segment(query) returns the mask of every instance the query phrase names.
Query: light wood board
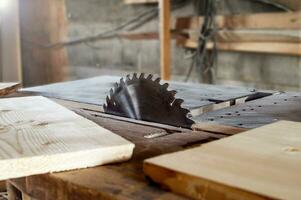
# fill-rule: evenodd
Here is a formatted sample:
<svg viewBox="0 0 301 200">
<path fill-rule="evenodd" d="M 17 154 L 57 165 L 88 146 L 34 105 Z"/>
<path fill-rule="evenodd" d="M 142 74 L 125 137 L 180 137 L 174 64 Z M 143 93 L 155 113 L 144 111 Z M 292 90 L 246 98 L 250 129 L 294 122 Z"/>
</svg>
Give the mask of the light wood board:
<svg viewBox="0 0 301 200">
<path fill-rule="evenodd" d="M 14 82 L 8 83 L 0 82 L 0 96 L 2 96 L 10 94 L 16 91 L 21 87 L 21 84 L 20 83 L 16 83 Z"/>
<path fill-rule="evenodd" d="M 281 42 L 218 42 L 217 45 L 218 50 L 226 51 L 243 52 L 265 53 L 274 54 L 279 54 L 295 56 L 301 56 L 301 43 Z M 197 41 L 195 41 L 191 39 L 180 39 L 178 40 L 177 41 L 177 45 L 181 47 L 194 49 L 197 48 Z M 207 44 L 206 48 L 211 49 L 214 47 L 212 42 L 208 43 Z"/>
<path fill-rule="evenodd" d="M 282 121 L 269 125 L 206 144 L 199 147 L 184 151 L 164 155 L 146 160 L 144 164 L 144 171 L 150 178 L 175 192 L 197 199 L 293 199 L 301 199 L 301 175 L 300 171 L 301 163 L 301 123 L 297 122 Z"/>
<path fill-rule="evenodd" d="M 37 174 L 75 169 L 95 166 L 113 162 L 125 161 L 131 157 L 134 145 L 126 140 L 108 130 L 101 127 L 96 124 L 43 97 L 23 97 L 17 98 L 0 99 L 0 180 L 3 180 Z"/>
</svg>

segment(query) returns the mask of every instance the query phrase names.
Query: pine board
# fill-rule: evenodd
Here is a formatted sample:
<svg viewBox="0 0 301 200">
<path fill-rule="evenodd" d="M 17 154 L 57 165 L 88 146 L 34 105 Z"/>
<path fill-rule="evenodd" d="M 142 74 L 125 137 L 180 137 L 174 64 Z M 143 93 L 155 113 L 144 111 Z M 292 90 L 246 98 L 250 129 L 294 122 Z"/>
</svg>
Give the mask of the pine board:
<svg viewBox="0 0 301 200">
<path fill-rule="evenodd" d="M 251 130 L 240 134 L 202 145 L 196 148 L 148 159 L 144 162 L 144 171 L 149 177 L 173 191 L 197 199 L 297 199 L 301 199 L 301 175 L 300 171 L 301 163 L 301 123 L 297 122 L 281 121 L 260 128 Z"/>
<path fill-rule="evenodd" d="M 0 99 L 0 180 L 4 180 L 14 178 L 44 173 L 68 170 L 95 166 L 113 162 L 125 161 L 131 157 L 134 145 L 126 140 L 108 130 L 101 127 L 94 123 L 45 98 L 36 96 L 38 97 L 28 97 Z"/>
</svg>

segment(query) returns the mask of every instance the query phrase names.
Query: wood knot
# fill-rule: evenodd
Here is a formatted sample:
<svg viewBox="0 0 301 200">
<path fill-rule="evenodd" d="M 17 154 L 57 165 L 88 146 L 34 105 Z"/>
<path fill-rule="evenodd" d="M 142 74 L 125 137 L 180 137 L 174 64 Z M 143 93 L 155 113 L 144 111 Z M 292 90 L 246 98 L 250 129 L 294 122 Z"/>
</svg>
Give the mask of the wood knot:
<svg viewBox="0 0 301 200">
<path fill-rule="evenodd" d="M 301 147 L 287 147 L 283 150 L 286 152 L 301 152 Z"/>
<path fill-rule="evenodd" d="M 45 126 L 49 124 L 48 122 L 40 122 L 36 124 L 34 125 L 36 126 Z"/>
</svg>

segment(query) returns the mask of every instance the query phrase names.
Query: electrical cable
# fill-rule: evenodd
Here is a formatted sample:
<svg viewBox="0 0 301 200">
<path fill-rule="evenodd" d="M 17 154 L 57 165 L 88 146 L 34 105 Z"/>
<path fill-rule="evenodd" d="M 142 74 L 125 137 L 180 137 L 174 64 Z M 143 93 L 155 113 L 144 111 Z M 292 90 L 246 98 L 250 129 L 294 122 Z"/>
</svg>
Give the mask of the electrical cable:
<svg viewBox="0 0 301 200">
<path fill-rule="evenodd" d="M 93 42 L 97 40 L 106 39 L 110 39 L 114 38 L 119 37 L 118 32 L 127 28 L 128 31 L 134 30 L 142 26 L 146 23 L 158 17 L 158 14 L 159 10 L 157 7 L 143 12 L 134 17 L 118 26 L 106 31 L 90 36 L 87 36 L 80 38 L 64 42 L 60 42 L 46 45 L 42 45 L 46 48 L 59 48 L 65 46 L 76 45 L 76 44 Z M 184 0 L 178 0 L 176 1 L 172 1 L 174 2 L 171 7 L 172 11 L 180 8 L 186 5 L 188 1 Z"/>
<path fill-rule="evenodd" d="M 217 53 L 215 34 L 217 31 L 214 19 L 216 14 L 216 0 L 205 0 L 197 5 L 198 9 L 197 10 L 202 12 L 200 13 L 204 15 L 204 21 L 201 27 L 198 39 L 197 48 L 193 57 L 191 65 L 185 78 L 186 83 L 190 77 L 194 67 L 198 68 L 201 74 L 202 82 L 213 83 L 212 70 L 212 66 L 216 63 Z M 209 41 L 213 42 L 213 47 L 211 51 L 208 51 L 206 47 Z M 196 14 L 199 15 L 199 13 Z"/>
</svg>

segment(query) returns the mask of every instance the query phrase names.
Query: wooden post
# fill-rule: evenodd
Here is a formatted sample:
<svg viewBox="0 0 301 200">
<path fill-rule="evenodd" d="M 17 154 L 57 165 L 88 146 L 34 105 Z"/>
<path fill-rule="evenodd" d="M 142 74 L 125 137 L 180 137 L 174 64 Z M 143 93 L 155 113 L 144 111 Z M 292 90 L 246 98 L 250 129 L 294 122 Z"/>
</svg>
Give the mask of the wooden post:
<svg viewBox="0 0 301 200">
<path fill-rule="evenodd" d="M 160 58 L 161 72 L 161 76 L 163 80 L 170 80 L 170 34 L 170 0 L 159 0 L 160 24 Z"/>
<path fill-rule="evenodd" d="M 18 0 L 1 0 L 2 5 L 0 10 L 1 24 L 1 39 L 0 54 L 1 78 L 0 78 L 2 82 L 21 82 L 22 80 L 21 58 L 20 51 L 20 44 L 19 9 L 19 4 Z"/>
<path fill-rule="evenodd" d="M 67 25 L 65 5 L 65 0 L 20 0 L 20 15 L 21 33 L 23 76 L 23 81 L 25 86 L 37 85 L 63 81 L 67 75 L 68 69 L 68 61 L 67 52 L 65 47 L 57 48 L 49 48 L 48 45 L 66 40 Z"/>
</svg>

